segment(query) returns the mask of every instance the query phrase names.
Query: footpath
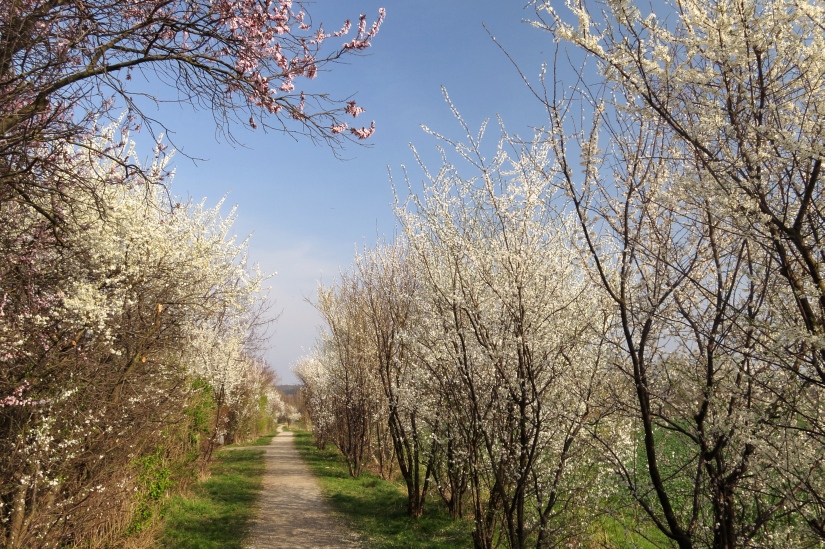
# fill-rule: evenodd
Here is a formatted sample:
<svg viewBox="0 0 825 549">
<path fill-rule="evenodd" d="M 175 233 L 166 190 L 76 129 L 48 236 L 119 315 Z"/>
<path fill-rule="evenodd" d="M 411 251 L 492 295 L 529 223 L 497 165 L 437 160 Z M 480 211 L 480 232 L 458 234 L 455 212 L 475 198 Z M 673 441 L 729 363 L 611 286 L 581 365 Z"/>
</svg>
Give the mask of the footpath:
<svg viewBox="0 0 825 549">
<path fill-rule="evenodd" d="M 332 512 L 321 492 L 317 481 L 299 455 L 295 446 L 292 432 L 286 431 L 278 434 L 265 449 L 266 470 L 264 478 L 258 517 L 253 527 L 249 549 L 347 549 L 360 547 L 357 535 L 348 530 Z"/>
</svg>

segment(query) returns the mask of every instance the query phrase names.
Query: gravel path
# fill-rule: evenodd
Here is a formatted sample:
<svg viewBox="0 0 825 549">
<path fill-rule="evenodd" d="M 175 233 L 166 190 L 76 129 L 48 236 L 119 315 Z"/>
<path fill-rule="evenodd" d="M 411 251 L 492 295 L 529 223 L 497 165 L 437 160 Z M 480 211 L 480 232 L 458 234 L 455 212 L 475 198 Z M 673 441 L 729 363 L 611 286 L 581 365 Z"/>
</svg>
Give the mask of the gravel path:
<svg viewBox="0 0 825 549">
<path fill-rule="evenodd" d="M 318 482 L 298 455 L 292 432 L 287 431 L 277 435 L 266 448 L 266 469 L 260 503 L 259 515 L 253 527 L 250 549 L 289 549 L 356 548 L 360 547 L 357 536 L 344 527 L 340 520 L 333 515 L 319 488 Z"/>
</svg>

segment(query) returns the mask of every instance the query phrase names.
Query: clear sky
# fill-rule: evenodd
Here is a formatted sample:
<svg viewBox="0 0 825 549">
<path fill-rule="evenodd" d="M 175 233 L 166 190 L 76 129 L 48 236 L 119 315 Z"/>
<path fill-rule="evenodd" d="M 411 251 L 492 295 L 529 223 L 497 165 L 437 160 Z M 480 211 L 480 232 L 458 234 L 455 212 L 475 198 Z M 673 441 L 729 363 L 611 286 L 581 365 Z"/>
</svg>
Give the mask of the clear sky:
<svg viewBox="0 0 825 549">
<path fill-rule="evenodd" d="M 323 90 L 341 98 L 352 96 L 367 110 L 356 122 L 375 120 L 377 128 L 368 148 L 351 145 L 344 153 L 348 160 L 337 160 L 328 148 L 279 134 L 234 127 L 233 133 L 246 147 L 232 146 L 216 134 L 212 114 L 180 107 L 165 107 L 158 115 L 174 132 L 174 143 L 190 156 L 205 159 L 196 163 L 178 154 L 175 160 L 174 194 L 213 204 L 228 192 L 227 205 L 238 205 L 237 233 L 241 238 L 251 233 L 251 259 L 265 271 L 279 273 L 270 283 L 275 312 L 281 312 L 266 356 L 285 384 L 296 381 L 289 367 L 313 345 L 321 320 L 306 298 L 312 299 L 319 280 L 329 283 L 351 263 L 355 249 L 374 244 L 379 237 L 392 238 L 396 225 L 391 206 L 393 198 L 387 170 L 402 184 L 401 165 L 409 167 L 413 181 L 420 179 L 410 145 L 415 145 L 435 170 L 438 166 L 434 140 L 420 126 L 461 139 L 462 134 L 442 96 L 442 85 L 473 130 L 486 118 L 491 118 L 490 143 L 496 139 L 495 116 L 501 115 L 509 131 L 529 136 L 532 127 L 544 125 L 545 112 L 523 83 L 516 69 L 488 35 L 485 25 L 531 79 L 537 80 L 543 61 L 551 64 L 554 46 L 550 35 L 522 21 L 534 18 L 533 8 L 502 0 L 420 0 L 415 2 L 325 1 L 307 5 L 315 23 L 323 21 L 326 29 L 337 28 L 343 20 L 365 13 L 371 23 L 382 5 L 387 10 L 387 20 L 365 54 L 318 76 L 316 82 Z"/>
</svg>

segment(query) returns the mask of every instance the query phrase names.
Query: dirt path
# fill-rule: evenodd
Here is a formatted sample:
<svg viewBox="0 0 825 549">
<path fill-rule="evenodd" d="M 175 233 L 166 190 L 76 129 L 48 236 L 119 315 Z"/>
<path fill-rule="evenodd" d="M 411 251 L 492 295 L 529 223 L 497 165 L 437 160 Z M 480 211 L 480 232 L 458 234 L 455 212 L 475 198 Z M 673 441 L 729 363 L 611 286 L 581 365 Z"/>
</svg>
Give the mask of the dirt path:
<svg viewBox="0 0 825 549">
<path fill-rule="evenodd" d="M 258 517 L 253 527 L 250 549 L 287 549 L 356 548 L 360 547 L 357 536 L 348 530 L 331 511 L 320 490 L 318 482 L 298 455 L 292 432 L 281 432 L 266 448 L 266 467 Z"/>
</svg>

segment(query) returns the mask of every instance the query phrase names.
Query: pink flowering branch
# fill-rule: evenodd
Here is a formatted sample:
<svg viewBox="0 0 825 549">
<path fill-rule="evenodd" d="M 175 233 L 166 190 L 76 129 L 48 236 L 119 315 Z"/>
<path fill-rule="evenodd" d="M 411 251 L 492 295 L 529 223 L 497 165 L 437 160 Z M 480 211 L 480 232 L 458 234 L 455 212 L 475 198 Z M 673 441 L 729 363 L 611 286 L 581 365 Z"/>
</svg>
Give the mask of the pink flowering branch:
<svg viewBox="0 0 825 549">
<path fill-rule="evenodd" d="M 30 384 L 28 380 L 24 380 L 24 382 L 10 395 L 0 400 L 0 408 L 15 406 L 35 406 L 47 404 L 48 400 L 44 399 L 42 400 L 35 400 L 28 398 L 24 398 L 23 395 L 29 388 Z"/>
<path fill-rule="evenodd" d="M 127 130 L 163 128 L 163 124 L 144 113 L 134 99 L 144 92 L 135 76 L 149 73 L 159 94 L 149 97 L 155 101 L 175 101 L 212 110 L 219 125 L 231 140 L 229 128 L 253 118 L 255 125 L 301 135 L 339 147 L 349 133 L 332 131 L 346 112 L 346 103 L 321 92 L 312 94 L 301 90 L 302 81 L 316 79 L 324 65 L 370 46 L 386 15 L 383 7 L 370 27 L 364 14 L 360 17 L 356 36 L 344 44 L 333 46 L 325 38 L 350 34 L 352 26 L 348 20 L 331 36 L 315 25 L 303 10 L 284 0 L 100 0 L 68 1 L 21 0 L 0 2 L 0 21 L 4 29 L 14 29 L 14 40 L 0 39 L 0 161 L 0 184 L 20 201 L 31 202 L 33 192 L 59 195 L 67 176 L 55 171 L 64 144 L 86 142 L 111 120 L 117 120 L 125 104 L 133 116 L 123 123 Z M 24 175 L 36 173 L 40 179 L 36 184 Z M 43 211 L 55 221 L 60 215 Z"/>
<path fill-rule="evenodd" d="M 354 117 L 357 117 L 360 113 L 366 112 L 364 108 L 357 106 L 355 101 L 348 101 L 345 108 L 345 113 L 350 114 Z"/>
<path fill-rule="evenodd" d="M 366 31 L 366 15 L 361 13 L 359 20 L 358 34 L 352 41 L 344 44 L 344 49 L 351 50 L 362 50 L 371 46 L 371 40 L 377 33 L 385 17 L 385 11 L 383 7 L 379 11 L 379 18 L 374 22 L 369 31 Z"/>
<path fill-rule="evenodd" d="M 355 128 L 351 128 L 349 131 L 359 139 L 368 139 L 375 131 L 375 122 L 373 121 L 368 129 L 363 127 L 359 129 Z"/>
</svg>

